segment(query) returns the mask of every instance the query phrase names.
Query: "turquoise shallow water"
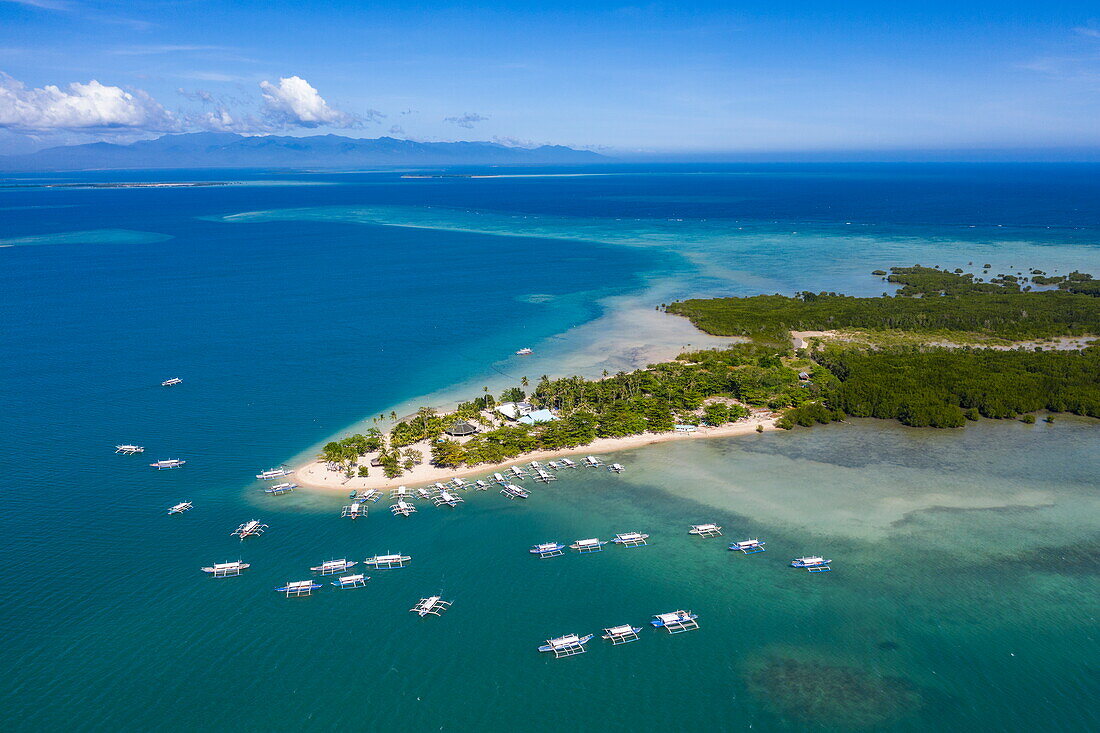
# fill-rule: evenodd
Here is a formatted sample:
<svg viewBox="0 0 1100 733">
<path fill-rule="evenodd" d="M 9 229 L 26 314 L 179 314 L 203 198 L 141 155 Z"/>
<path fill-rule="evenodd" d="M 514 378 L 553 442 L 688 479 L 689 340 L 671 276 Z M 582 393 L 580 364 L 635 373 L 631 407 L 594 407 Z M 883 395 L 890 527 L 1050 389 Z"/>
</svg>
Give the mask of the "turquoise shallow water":
<svg viewBox="0 0 1100 733">
<path fill-rule="evenodd" d="M 697 725 L 724 730 L 1088 730 L 1097 728 L 1097 431 L 1095 422 L 1060 417 L 1056 424 L 982 423 L 947 433 L 865 423 L 730 440 L 667 444 L 619 454 L 627 474 L 575 470 L 522 505 L 477 493 L 455 512 L 425 507 L 409 521 L 393 519 L 380 504 L 365 522 L 338 520 L 341 497 L 264 497 L 250 477 L 372 414 L 455 383 L 507 385 L 525 369 L 599 369 L 602 345 L 624 341 L 615 315 L 687 293 L 825 289 L 878 292 L 869 269 L 901 262 L 1100 270 L 1096 168 L 909 167 L 731 169 L 726 171 L 628 170 L 593 178 L 400 180 L 394 174 L 305 176 L 312 185 L 230 186 L 207 189 L 0 190 L 0 344 L 0 404 L 7 419 L 0 457 L 8 483 L 0 498 L 0 555 L 9 569 L 2 703 L 9 729 L 282 729 L 477 730 L 504 725 L 536 730 L 662 730 Z M 680 606 L 699 612 L 703 629 L 671 639 L 647 629 L 639 643 L 555 662 L 533 651 L 546 636 L 633 622 Z M 373 574 L 369 588 L 288 601 L 271 590 L 332 556 L 362 557 L 391 549 L 414 555 L 411 568 Z M 633 530 L 652 533 L 651 547 L 537 561 L 524 551 L 531 543 Z M 685 534 L 687 524 L 711 520 L 768 542 L 769 553 L 743 558 Z M 417 598 L 440 590 L 456 604 L 444 618 L 421 621 L 406 611 Z M 814 577 L 785 567 L 788 558 L 813 551 L 834 557 L 836 572 Z M 214 581 L 197 572 L 201 565 L 238 556 L 254 565 L 245 577 Z M 272 525 L 267 536 L 240 544 L 228 532 L 254 516 Z M 190 461 L 181 471 L 154 473 L 145 463 L 176 455 Z M 115 456 L 111 446 L 132 440 L 148 446 L 143 457 Z M 196 502 L 191 514 L 167 518 L 163 508 L 184 498 Z M 531 344 L 541 360 L 519 365 L 508 353 Z M 170 391 L 156 385 L 177 374 L 186 382 Z"/>
</svg>

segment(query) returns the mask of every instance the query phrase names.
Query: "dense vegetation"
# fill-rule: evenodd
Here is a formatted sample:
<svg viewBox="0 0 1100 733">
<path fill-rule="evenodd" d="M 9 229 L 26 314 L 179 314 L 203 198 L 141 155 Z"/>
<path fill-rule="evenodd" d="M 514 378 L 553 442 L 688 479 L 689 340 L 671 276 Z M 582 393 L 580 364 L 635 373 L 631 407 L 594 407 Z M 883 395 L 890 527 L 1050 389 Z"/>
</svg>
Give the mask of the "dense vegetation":
<svg viewBox="0 0 1100 733">
<path fill-rule="evenodd" d="M 697 327 L 711 334 L 726 336 L 746 336 L 777 342 L 785 341 L 790 330 L 826 330 L 852 328 L 875 330 L 899 330 L 922 333 L 935 332 L 959 332 L 1017 340 L 1100 333 L 1100 299 L 1088 295 L 1099 283 L 1086 275 L 1077 280 L 1066 280 L 1059 285 L 1071 284 L 1077 290 L 1022 292 L 1015 275 L 995 277 L 996 282 L 975 282 L 973 275 L 919 267 L 893 268 L 887 279 L 902 286 L 896 297 L 862 298 L 829 293 L 802 292 L 793 297 L 779 295 L 682 301 L 668 305 L 668 312 L 687 316 Z"/>
</svg>

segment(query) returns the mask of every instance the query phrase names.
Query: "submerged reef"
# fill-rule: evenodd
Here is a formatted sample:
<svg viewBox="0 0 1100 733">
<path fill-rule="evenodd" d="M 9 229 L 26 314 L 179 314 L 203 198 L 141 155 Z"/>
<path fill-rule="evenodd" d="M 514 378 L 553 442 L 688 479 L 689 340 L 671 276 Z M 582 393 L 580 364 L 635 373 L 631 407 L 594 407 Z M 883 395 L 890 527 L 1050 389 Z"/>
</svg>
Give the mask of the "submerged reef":
<svg viewBox="0 0 1100 733">
<path fill-rule="evenodd" d="M 805 724 L 859 729 L 879 726 L 912 713 L 922 705 L 922 696 L 909 681 L 900 677 L 886 676 L 842 662 L 834 660 L 808 649 L 786 648 L 769 652 L 749 662 L 746 667 L 745 678 L 749 691 L 782 717 Z"/>
</svg>

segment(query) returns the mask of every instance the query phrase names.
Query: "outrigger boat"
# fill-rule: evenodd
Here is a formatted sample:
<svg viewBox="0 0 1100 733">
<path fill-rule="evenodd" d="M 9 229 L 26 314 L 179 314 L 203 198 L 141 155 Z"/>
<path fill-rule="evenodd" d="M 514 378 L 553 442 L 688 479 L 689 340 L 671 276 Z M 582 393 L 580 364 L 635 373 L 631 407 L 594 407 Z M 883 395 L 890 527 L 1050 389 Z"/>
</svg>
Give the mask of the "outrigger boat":
<svg viewBox="0 0 1100 733">
<path fill-rule="evenodd" d="M 312 567 L 309 569 L 322 575 L 330 575 L 345 571 L 357 564 L 356 561 L 350 561 L 346 559 L 341 559 L 337 560 L 324 561 L 321 565 Z"/>
<path fill-rule="evenodd" d="M 567 458 L 563 458 L 558 461 L 563 467 L 570 468 L 576 468 L 579 466 L 575 462 Z"/>
<path fill-rule="evenodd" d="M 499 492 L 502 494 L 511 499 L 521 498 L 526 500 L 530 495 L 528 491 L 520 487 L 513 484 L 505 484 L 504 488 Z"/>
<path fill-rule="evenodd" d="M 532 461 L 528 463 L 528 467 L 532 470 L 537 471 L 542 468 L 542 464 L 538 461 Z"/>
<path fill-rule="evenodd" d="M 493 474 L 493 478 L 494 482 L 498 483 L 503 485 L 508 483 L 508 479 L 506 479 L 502 473 L 498 472 Z"/>
<path fill-rule="evenodd" d="M 259 520 L 252 520 L 242 524 L 230 534 L 238 537 L 242 540 L 250 536 L 260 536 L 268 527 L 268 525 L 259 523 Z"/>
<path fill-rule="evenodd" d="M 808 556 L 794 559 L 790 562 L 791 567 L 807 569 L 810 573 L 827 572 L 832 570 L 829 564 L 832 560 L 827 560 L 820 556 Z"/>
<path fill-rule="evenodd" d="M 511 478 L 521 480 L 528 477 L 527 473 L 520 467 L 518 466 L 513 466 L 506 470 L 510 472 Z"/>
<path fill-rule="evenodd" d="M 265 493 L 273 495 L 279 495 L 291 492 L 299 486 L 292 483 L 281 483 L 262 489 Z"/>
<path fill-rule="evenodd" d="M 188 511 L 193 508 L 192 502 L 181 502 L 169 508 L 167 511 L 168 514 L 175 514 L 182 513 Z"/>
<path fill-rule="evenodd" d="M 366 507 L 363 506 L 362 502 L 354 501 L 349 505 L 343 507 L 341 515 L 342 518 L 350 518 L 354 520 L 367 515 L 368 511 Z"/>
<path fill-rule="evenodd" d="M 161 386 L 172 386 L 180 384 L 183 380 L 177 377 L 178 378 L 172 378 L 165 380 L 161 382 Z"/>
<path fill-rule="evenodd" d="M 371 489 L 364 491 L 352 492 L 352 496 L 348 497 L 358 501 L 368 501 L 373 503 L 378 501 L 382 494 L 377 490 Z"/>
<path fill-rule="evenodd" d="M 118 454 L 132 455 L 144 452 L 145 448 L 144 447 L 131 444 L 124 444 L 122 445 L 116 445 L 115 453 Z"/>
<path fill-rule="evenodd" d="M 565 636 L 549 639 L 542 645 L 538 647 L 538 652 L 552 652 L 558 658 L 584 653 L 586 650 L 584 645 L 590 641 L 594 635 L 590 634 L 583 636 L 579 636 L 575 634 L 570 634 Z"/>
<path fill-rule="evenodd" d="M 548 558 L 560 556 L 564 555 L 564 544 L 556 542 L 550 542 L 535 545 L 530 548 L 529 552 L 537 555 L 541 558 Z"/>
<path fill-rule="evenodd" d="M 633 532 L 616 534 L 612 541 L 613 543 L 621 545 L 625 547 L 632 547 L 643 546 L 647 544 L 648 534 Z"/>
<path fill-rule="evenodd" d="M 398 499 L 397 503 L 390 506 L 391 513 L 395 516 L 409 516 L 417 511 L 416 507 L 409 503 L 404 499 Z"/>
<path fill-rule="evenodd" d="M 365 587 L 366 581 L 370 579 L 362 573 L 354 575 L 342 576 L 335 581 L 331 582 L 332 585 L 340 589 L 350 589 L 354 588 Z"/>
<path fill-rule="evenodd" d="M 625 471 L 625 467 L 618 463 L 614 463 L 606 467 L 611 472 L 617 473 L 621 473 Z"/>
<path fill-rule="evenodd" d="M 558 470 L 566 467 L 560 461 L 549 461 L 548 464 L 549 467 L 554 470 Z"/>
<path fill-rule="evenodd" d="M 475 488 L 479 491 L 483 491 L 489 489 L 491 485 L 490 483 L 484 480 L 477 480 L 475 483 Z"/>
<path fill-rule="evenodd" d="M 656 614 L 650 623 L 657 628 L 663 628 L 667 630 L 672 634 L 680 633 L 700 628 L 697 620 L 698 616 L 690 611 L 678 610 L 670 613 Z"/>
<path fill-rule="evenodd" d="M 607 541 L 602 541 L 597 538 L 589 538 L 575 541 L 570 547 L 582 554 L 585 554 L 602 551 L 603 545 L 607 544 Z"/>
<path fill-rule="evenodd" d="M 548 483 L 557 480 L 557 477 L 540 467 L 536 471 L 535 480 L 544 483 Z"/>
<path fill-rule="evenodd" d="M 162 460 L 159 460 L 148 465 L 158 470 L 171 469 L 176 469 L 182 467 L 186 462 L 186 460 L 176 459 L 166 459 Z"/>
<path fill-rule="evenodd" d="M 729 550 L 734 551 L 740 551 L 745 554 L 753 554 L 766 551 L 763 545 L 767 543 L 756 539 L 735 542 L 729 545 Z"/>
<path fill-rule="evenodd" d="M 271 480 L 291 474 L 292 472 L 289 468 L 285 467 L 276 468 L 265 470 L 256 475 L 256 479 L 261 480 Z"/>
<path fill-rule="evenodd" d="M 697 535 L 701 537 L 712 537 L 722 535 L 721 526 L 709 522 L 708 524 L 692 525 L 689 534 Z"/>
<path fill-rule="evenodd" d="M 403 486 L 400 486 L 390 492 L 390 499 L 407 499 L 411 498 L 411 493 L 407 487 Z"/>
<path fill-rule="evenodd" d="M 443 601 L 440 596 L 430 596 L 419 600 L 410 611 L 416 613 L 422 618 L 430 615 L 441 616 L 452 604 L 452 602 Z"/>
<path fill-rule="evenodd" d="M 418 488 L 413 490 L 418 498 L 426 500 L 431 499 L 432 493 L 425 488 Z"/>
<path fill-rule="evenodd" d="M 468 482 L 461 478 L 457 477 L 451 480 L 450 484 L 454 489 L 463 490 L 468 490 L 469 486 Z"/>
<path fill-rule="evenodd" d="M 387 569 L 402 568 L 411 561 L 411 556 L 407 556 L 399 554 L 390 554 L 386 555 L 378 555 L 364 559 L 364 565 L 380 570 Z"/>
<path fill-rule="evenodd" d="M 639 640 L 638 634 L 642 631 L 642 627 L 633 627 L 630 625 L 620 625 L 620 626 L 605 628 L 604 633 L 601 638 L 607 640 L 611 641 L 614 646 Z"/>
<path fill-rule="evenodd" d="M 583 458 L 583 465 L 586 467 L 597 467 L 604 464 L 599 458 L 590 455 Z"/>
<path fill-rule="evenodd" d="M 210 574 L 214 577 L 230 577 L 240 575 L 242 571 L 250 567 L 250 564 L 239 561 L 232 561 L 234 562 L 216 563 L 211 566 L 202 568 L 202 572 Z"/>
<path fill-rule="evenodd" d="M 436 507 L 446 505 L 453 508 L 464 501 L 462 498 L 452 494 L 447 491 L 441 491 L 439 495 L 433 500 Z"/>
<path fill-rule="evenodd" d="M 515 354 L 518 356 L 525 356 L 530 355 L 534 353 L 532 349 L 527 347 L 525 347 L 516 351 Z"/>
<path fill-rule="evenodd" d="M 312 594 L 312 591 L 322 587 L 321 585 L 312 580 L 288 582 L 285 586 L 274 589 L 278 592 L 284 593 L 288 598 L 293 597 L 308 596 Z"/>
</svg>

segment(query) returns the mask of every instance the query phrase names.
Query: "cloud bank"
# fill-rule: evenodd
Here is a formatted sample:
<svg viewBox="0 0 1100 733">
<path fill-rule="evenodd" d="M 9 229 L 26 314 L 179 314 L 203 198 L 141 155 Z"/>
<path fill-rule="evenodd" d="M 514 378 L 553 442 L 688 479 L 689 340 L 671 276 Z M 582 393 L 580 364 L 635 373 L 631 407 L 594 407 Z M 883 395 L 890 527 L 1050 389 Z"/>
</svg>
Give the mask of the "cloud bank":
<svg viewBox="0 0 1100 733">
<path fill-rule="evenodd" d="M 467 112 L 460 116 L 450 117 L 444 118 L 444 122 L 450 123 L 466 129 L 472 129 L 475 123 L 490 119 L 477 113 L 471 113 Z"/>
<path fill-rule="evenodd" d="M 72 82 L 64 90 L 52 84 L 40 88 L 31 88 L 0 71 L 0 127 L 21 131 L 140 129 L 155 132 L 173 131 L 179 129 L 178 119 L 140 89 L 130 92 L 119 87 L 104 85 L 94 79 L 86 83 Z"/>
</svg>

